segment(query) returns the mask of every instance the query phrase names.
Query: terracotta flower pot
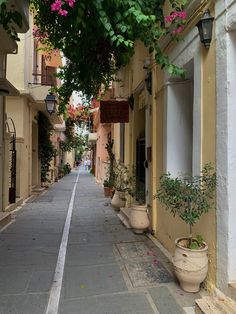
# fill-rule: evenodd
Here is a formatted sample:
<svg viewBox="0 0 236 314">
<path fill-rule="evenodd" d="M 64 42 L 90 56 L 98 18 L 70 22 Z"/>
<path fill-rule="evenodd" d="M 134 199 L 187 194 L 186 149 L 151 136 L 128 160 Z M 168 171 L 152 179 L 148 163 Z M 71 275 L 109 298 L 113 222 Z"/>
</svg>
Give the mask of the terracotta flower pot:
<svg viewBox="0 0 236 314">
<path fill-rule="evenodd" d="M 104 185 L 104 195 L 105 197 L 109 197 L 110 195 L 110 187 L 105 187 Z"/>
<path fill-rule="evenodd" d="M 187 242 L 187 238 L 179 238 L 175 240 L 176 248 L 173 260 L 174 267 L 176 276 L 180 283 L 182 289 L 187 292 L 198 292 L 200 289 L 200 284 L 203 282 L 207 275 L 208 269 L 208 248 L 207 244 L 203 241 L 203 247 L 197 250 L 189 249 L 182 245 Z"/>
<path fill-rule="evenodd" d="M 132 205 L 131 209 L 130 220 L 130 224 L 136 234 L 142 234 L 148 227 L 150 223 L 147 212 L 147 208 L 146 205 Z"/>
</svg>

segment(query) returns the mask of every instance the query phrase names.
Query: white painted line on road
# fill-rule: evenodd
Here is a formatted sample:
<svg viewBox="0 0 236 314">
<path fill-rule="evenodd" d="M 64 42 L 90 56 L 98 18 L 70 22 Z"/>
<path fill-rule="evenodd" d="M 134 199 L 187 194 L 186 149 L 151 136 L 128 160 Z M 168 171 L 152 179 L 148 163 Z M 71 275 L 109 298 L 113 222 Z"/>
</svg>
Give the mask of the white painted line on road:
<svg viewBox="0 0 236 314">
<path fill-rule="evenodd" d="M 61 242 L 58 256 L 56 268 L 55 270 L 53 283 L 51 288 L 50 293 L 46 314 L 57 314 L 58 312 L 62 283 L 64 270 L 66 253 L 67 249 L 68 239 L 70 227 L 73 208 L 75 195 L 75 192 L 79 177 L 80 172 L 79 172 L 75 182 L 70 201 L 68 209 L 68 211 L 65 223 Z"/>
</svg>

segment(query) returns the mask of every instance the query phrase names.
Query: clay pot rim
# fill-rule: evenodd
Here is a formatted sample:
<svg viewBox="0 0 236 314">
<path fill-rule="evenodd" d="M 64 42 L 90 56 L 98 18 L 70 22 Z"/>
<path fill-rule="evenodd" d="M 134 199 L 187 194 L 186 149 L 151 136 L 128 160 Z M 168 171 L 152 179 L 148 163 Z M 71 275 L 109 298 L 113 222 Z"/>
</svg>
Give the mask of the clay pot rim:
<svg viewBox="0 0 236 314">
<path fill-rule="evenodd" d="M 132 204 L 131 206 L 132 210 L 142 211 L 146 211 L 147 213 L 147 207 L 144 203 L 143 205 L 137 204 Z"/>
<path fill-rule="evenodd" d="M 203 252 L 208 250 L 208 246 L 206 242 L 205 241 L 201 242 L 205 245 L 204 246 L 203 248 L 196 249 L 192 249 L 184 247 L 179 244 L 180 241 L 184 240 L 188 240 L 188 238 L 186 237 L 179 237 L 181 238 L 177 238 L 175 241 L 175 245 L 183 250 L 190 252 Z"/>
<path fill-rule="evenodd" d="M 125 194 L 127 192 L 123 191 L 115 190 L 116 193 L 121 194 Z"/>
</svg>

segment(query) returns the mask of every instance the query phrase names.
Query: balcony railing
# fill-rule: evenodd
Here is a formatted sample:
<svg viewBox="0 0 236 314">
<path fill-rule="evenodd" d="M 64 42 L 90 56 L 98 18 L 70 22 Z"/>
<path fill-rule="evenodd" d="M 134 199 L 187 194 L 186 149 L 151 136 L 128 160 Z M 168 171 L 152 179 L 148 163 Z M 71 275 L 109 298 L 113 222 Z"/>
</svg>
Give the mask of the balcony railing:
<svg viewBox="0 0 236 314">
<path fill-rule="evenodd" d="M 46 74 L 36 73 L 32 73 L 33 79 L 33 83 L 31 84 L 46 86 L 55 86 L 57 85 L 57 81 L 56 77 L 52 74 Z"/>
</svg>

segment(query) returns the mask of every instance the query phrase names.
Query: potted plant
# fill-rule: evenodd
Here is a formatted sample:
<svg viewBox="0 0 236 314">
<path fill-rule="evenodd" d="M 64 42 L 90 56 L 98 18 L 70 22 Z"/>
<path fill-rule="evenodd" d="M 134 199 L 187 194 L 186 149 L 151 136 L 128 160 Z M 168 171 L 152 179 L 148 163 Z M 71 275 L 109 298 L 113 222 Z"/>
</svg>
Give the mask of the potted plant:
<svg viewBox="0 0 236 314">
<path fill-rule="evenodd" d="M 136 173 L 135 167 L 134 169 L 133 167 L 132 174 L 129 178 L 129 187 L 128 192 L 132 199 L 131 211 L 130 213 L 129 222 L 135 233 L 139 234 L 143 234 L 145 230 L 149 227 L 150 221 L 148 215 L 147 205 L 145 203 L 145 197 L 138 187 Z"/>
<path fill-rule="evenodd" d="M 185 238 L 179 238 L 175 240 L 176 248 L 173 261 L 175 272 L 178 279 L 183 290 L 190 292 L 195 292 L 199 291 L 201 282 L 203 282 L 206 277 L 208 269 L 208 246 L 203 240 L 201 236 L 193 237 L 192 232 L 193 227 L 203 214 L 208 212 L 214 203 L 216 183 L 216 174 L 213 166 L 209 163 L 204 166 L 199 176 L 178 177 L 174 178 L 169 174 L 171 173 L 163 174 L 160 179 L 160 186 L 155 196 L 153 196 L 166 206 L 166 209 L 170 210 L 174 217 L 177 215 L 189 226 L 189 236 Z"/>
<path fill-rule="evenodd" d="M 114 208 L 119 210 L 120 208 L 125 206 L 126 199 L 125 194 L 126 196 L 126 193 L 129 189 L 128 167 L 126 165 L 119 161 L 115 161 L 114 166 L 114 179 L 113 183 L 115 191 L 115 192 L 112 198 L 111 204 Z"/>
<path fill-rule="evenodd" d="M 111 194 L 111 188 L 109 182 L 109 180 L 105 179 L 103 183 L 104 191 L 104 193 L 105 197 L 109 197 Z"/>
</svg>

